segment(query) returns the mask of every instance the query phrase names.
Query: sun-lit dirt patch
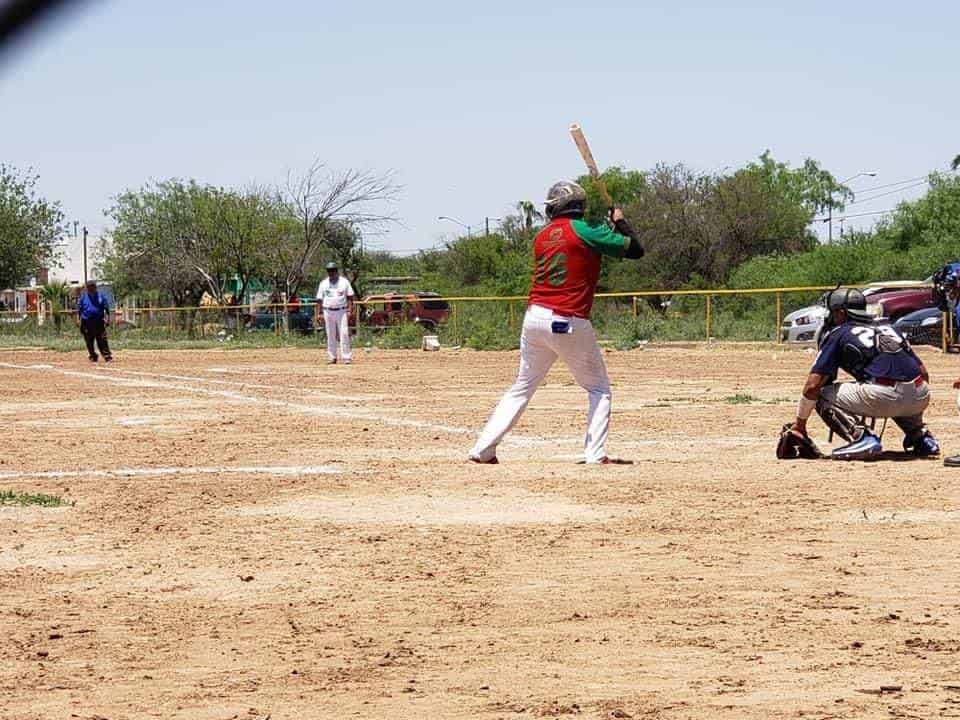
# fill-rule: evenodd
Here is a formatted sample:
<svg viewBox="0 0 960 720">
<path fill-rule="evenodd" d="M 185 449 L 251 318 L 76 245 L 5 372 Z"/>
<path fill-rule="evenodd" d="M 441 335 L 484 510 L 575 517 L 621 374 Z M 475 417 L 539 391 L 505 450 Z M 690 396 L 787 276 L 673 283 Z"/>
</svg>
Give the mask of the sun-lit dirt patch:
<svg viewBox="0 0 960 720">
<path fill-rule="evenodd" d="M 619 509 L 599 509 L 558 498 L 534 494 L 520 490 L 482 494 L 442 493 L 427 495 L 323 497 L 306 496 L 277 505 L 240 509 L 241 514 L 278 516 L 301 520 L 346 524 L 365 523 L 379 525 L 489 525 L 542 523 L 599 522 L 610 519 L 618 513 Z"/>
</svg>

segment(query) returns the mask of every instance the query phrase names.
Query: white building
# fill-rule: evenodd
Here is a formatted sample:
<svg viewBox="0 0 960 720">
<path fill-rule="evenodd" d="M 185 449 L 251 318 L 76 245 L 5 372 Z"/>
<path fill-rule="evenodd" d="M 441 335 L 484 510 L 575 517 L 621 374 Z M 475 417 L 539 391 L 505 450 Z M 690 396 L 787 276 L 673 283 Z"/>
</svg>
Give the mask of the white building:
<svg viewBox="0 0 960 720">
<path fill-rule="evenodd" d="M 59 251 L 49 271 L 49 280 L 54 281 L 65 281 L 72 284 L 84 284 L 83 245 L 83 236 L 81 231 L 76 237 L 70 236 L 64 236 L 59 245 Z M 99 237 L 88 235 L 87 240 L 87 259 L 88 277 L 95 277 L 93 265 L 93 254 L 100 241 Z"/>
</svg>

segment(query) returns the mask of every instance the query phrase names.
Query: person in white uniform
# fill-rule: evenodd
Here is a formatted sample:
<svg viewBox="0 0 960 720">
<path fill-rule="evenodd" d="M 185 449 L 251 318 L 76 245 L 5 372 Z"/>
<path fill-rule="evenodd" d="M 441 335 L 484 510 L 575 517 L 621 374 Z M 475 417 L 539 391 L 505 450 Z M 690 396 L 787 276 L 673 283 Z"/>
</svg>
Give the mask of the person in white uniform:
<svg viewBox="0 0 960 720">
<path fill-rule="evenodd" d="M 340 276 L 337 264 L 333 261 L 326 264 L 327 277 L 320 282 L 316 295 L 318 311 L 322 305 L 323 317 L 327 340 L 328 364 L 335 364 L 338 360 L 338 342 L 339 344 L 339 359 L 344 364 L 351 364 L 351 350 L 349 330 L 349 317 L 353 307 L 354 291 L 348 279 Z"/>
</svg>

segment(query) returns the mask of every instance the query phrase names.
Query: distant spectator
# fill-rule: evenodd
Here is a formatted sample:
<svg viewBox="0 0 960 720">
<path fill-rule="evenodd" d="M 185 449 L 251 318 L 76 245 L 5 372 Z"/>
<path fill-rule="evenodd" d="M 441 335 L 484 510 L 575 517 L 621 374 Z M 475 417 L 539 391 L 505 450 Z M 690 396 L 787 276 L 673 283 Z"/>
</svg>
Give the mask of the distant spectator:
<svg viewBox="0 0 960 720">
<path fill-rule="evenodd" d="M 94 347 L 94 342 L 107 363 L 112 362 L 112 354 L 107 340 L 106 331 L 110 321 L 110 308 L 108 298 L 97 290 L 96 281 L 90 280 L 86 284 L 86 291 L 78 298 L 77 309 L 77 322 L 85 341 L 90 361 L 98 362 L 98 355 Z"/>
<path fill-rule="evenodd" d="M 318 315 L 322 305 L 322 309 L 327 339 L 328 365 L 337 363 L 338 339 L 339 345 L 340 361 L 344 364 L 351 364 L 351 352 L 348 320 L 353 307 L 354 291 L 347 277 L 340 276 L 337 264 L 333 261 L 326 264 L 327 276 L 320 283 L 316 294 Z"/>
</svg>

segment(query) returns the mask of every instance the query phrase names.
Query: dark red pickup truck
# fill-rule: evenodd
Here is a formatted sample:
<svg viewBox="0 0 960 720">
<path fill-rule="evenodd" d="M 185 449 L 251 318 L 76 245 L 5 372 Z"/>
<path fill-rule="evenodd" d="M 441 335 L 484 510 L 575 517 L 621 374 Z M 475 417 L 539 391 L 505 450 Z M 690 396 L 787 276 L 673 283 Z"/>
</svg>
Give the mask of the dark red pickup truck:
<svg viewBox="0 0 960 720">
<path fill-rule="evenodd" d="M 908 288 L 884 292 L 868 297 L 867 309 L 878 319 L 884 319 L 892 321 L 917 310 L 937 306 L 932 289 L 928 286 L 919 288 Z"/>
<path fill-rule="evenodd" d="M 406 322 L 414 322 L 429 330 L 434 330 L 448 318 L 450 311 L 449 304 L 435 293 L 425 292 L 413 292 L 409 293 L 390 293 L 365 296 L 360 304 L 360 312 L 361 324 L 370 327 L 382 328 Z"/>
</svg>

